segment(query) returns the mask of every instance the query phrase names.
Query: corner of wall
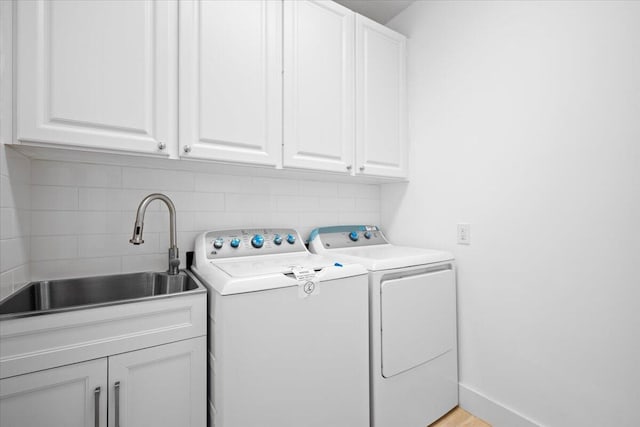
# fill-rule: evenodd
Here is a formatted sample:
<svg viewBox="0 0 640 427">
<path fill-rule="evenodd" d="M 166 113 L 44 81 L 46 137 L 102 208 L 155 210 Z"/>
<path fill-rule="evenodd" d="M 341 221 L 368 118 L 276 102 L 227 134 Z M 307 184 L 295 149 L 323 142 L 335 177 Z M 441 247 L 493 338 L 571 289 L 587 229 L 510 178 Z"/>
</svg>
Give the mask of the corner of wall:
<svg viewBox="0 0 640 427">
<path fill-rule="evenodd" d="M 30 186 L 31 176 L 31 160 L 4 144 L 0 144 L 0 151 L 0 298 L 14 292 L 30 280 L 29 265 L 29 255 L 31 192 Z"/>
</svg>

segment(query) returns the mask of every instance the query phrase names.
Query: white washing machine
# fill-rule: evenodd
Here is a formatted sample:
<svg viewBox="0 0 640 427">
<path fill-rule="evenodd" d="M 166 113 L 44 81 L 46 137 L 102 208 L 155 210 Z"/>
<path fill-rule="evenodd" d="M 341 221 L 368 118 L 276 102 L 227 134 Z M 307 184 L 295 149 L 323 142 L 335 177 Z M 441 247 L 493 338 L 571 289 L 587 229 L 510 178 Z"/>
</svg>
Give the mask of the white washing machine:
<svg viewBox="0 0 640 427">
<path fill-rule="evenodd" d="M 205 232 L 196 239 L 193 271 L 209 289 L 209 426 L 222 427 L 369 427 L 368 291 L 367 272 L 361 265 L 350 263 L 336 264 L 332 259 L 309 253 L 294 229 L 248 229 Z"/>
<path fill-rule="evenodd" d="M 315 253 L 329 256 L 339 262 L 357 262 L 369 269 L 370 339 L 371 425 L 375 427 L 424 427 L 439 418 L 458 404 L 458 392 L 455 265 L 452 255 L 446 252 L 400 246 L 389 244 L 377 226 L 358 225 L 317 228 L 309 236 L 309 249 Z"/>
</svg>

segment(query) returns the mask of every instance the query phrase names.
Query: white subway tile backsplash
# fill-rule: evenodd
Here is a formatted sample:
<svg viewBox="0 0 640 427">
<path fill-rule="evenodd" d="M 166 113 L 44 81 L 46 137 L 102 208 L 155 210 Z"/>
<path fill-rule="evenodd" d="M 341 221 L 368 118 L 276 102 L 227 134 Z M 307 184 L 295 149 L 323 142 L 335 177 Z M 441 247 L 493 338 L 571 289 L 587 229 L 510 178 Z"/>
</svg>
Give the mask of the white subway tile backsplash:
<svg viewBox="0 0 640 427">
<path fill-rule="evenodd" d="M 166 271 L 168 268 L 168 264 L 167 255 L 154 254 L 156 255 L 136 255 L 124 257 L 122 259 L 122 272 L 157 271 Z M 184 254 L 181 257 L 181 266 L 184 267 Z"/>
<path fill-rule="evenodd" d="M 28 251 L 29 244 L 27 239 L 16 238 L 14 239 L 6 239 L 0 240 L 0 264 L 5 271 L 17 268 L 21 265 L 28 263 L 29 255 L 29 249 Z"/>
<path fill-rule="evenodd" d="M 78 206 L 79 210 L 90 211 L 121 211 L 123 206 L 124 191 L 120 189 L 104 188 L 78 188 Z"/>
<path fill-rule="evenodd" d="M 154 191 L 194 191 L 194 174 L 190 172 L 161 169 L 151 169 L 123 167 L 122 172 L 122 184 L 123 188 L 138 189 L 148 189 Z"/>
<path fill-rule="evenodd" d="M 0 208 L 0 240 L 5 239 L 17 237 L 17 225 L 15 225 L 15 220 L 16 210 L 11 208 Z"/>
<path fill-rule="evenodd" d="M 240 212 L 269 211 L 271 207 L 271 199 L 269 195 L 261 194 L 242 194 L 230 193 L 225 195 L 225 204 L 227 212 Z"/>
<path fill-rule="evenodd" d="M 339 214 L 338 221 L 339 225 L 364 224 L 372 224 L 372 225 L 380 223 L 380 216 L 379 212 L 344 212 Z"/>
<path fill-rule="evenodd" d="M 366 199 L 357 198 L 355 201 L 355 212 L 380 212 L 380 199 Z"/>
<path fill-rule="evenodd" d="M 264 212 L 262 213 L 255 213 L 248 224 L 253 227 L 265 227 L 288 228 L 297 228 L 299 224 L 299 220 L 301 215 L 297 212 Z"/>
<path fill-rule="evenodd" d="M 15 208 L 14 193 L 10 183 L 10 178 L 5 175 L 0 175 L 0 207 L 5 208 Z"/>
<path fill-rule="evenodd" d="M 310 181 L 300 181 L 300 195 L 307 196 L 334 197 L 338 196 L 338 184 L 334 182 Z"/>
<path fill-rule="evenodd" d="M 0 145 L 0 297 L 7 295 L 20 287 L 28 280 L 29 240 L 30 227 L 31 189 L 31 163 L 29 159 L 7 146 Z"/>
<path fill-rule="evenodd" d="M 299 181 L 276 178 L 253 177 L 252 179 L 251 186 L 245 189 L 244 192 L 248 192 L 254 194 L 261 194 L 280 195 L 284 194 L 291 195 L 295 195 L 299 194 L 299 188 L 300 186 Z"/>
<path fill-rule="evenodd" d="M 149 193 L 160 192 L 167 194 L 175 204 L 177 213 L 178 245 L 184 267 L 187 251 L 193 250 L 194 239 L 204 231 L 230 228 L 295 227 L 305 240 L 314 227 L 340 224 L 379 223 L 380 197 L 379 186 L 281 178 L 201 173 L 173 170 L 35 160 L 31 162 L 17 154 L 17 159 L 8 161 L 2 175 L 1 225 L 0 243 L 14 255 L 3 255 L 0 293 L 7 293 L 29 280 L 33 280 L 151 270 L 166 270 L 167 259 L 169 214 L 163 203 L 155 201 L 148 206 L 145 218 L 144 245 L 134 246 L 129 243 L 138 205 Z"/>
<path fill-rule="evenodd" d="M 318 210 L 319 206 L 319 201 L 318 197 L 308 196 L 294 196 L 282 195 L 277 197 L 277 210 L 284 212 L 290 211 L 303 212 L 313 212 Z"/>
<path fill-rule="evenodd" d="M 320 201 L 319 211 L 324 212 L 355 212 L 355 199 L 347 197 L 331 197 L 329 198 L 322 198 Z"/>
<path fill-rule="evenodd" d="M 380 199 L 380 190 L 378 185 L 354 184 L 342 183 L 338 183 L 338 195 L 341 197 L 348 197 L 369 198 Z"/>
<path fill-rule="evenodd" d="M 239 193 L 246 192 L 251 193 L 252 189 L 252 177 L 248 176 L 209 174 L 199 173 L 195 175 L 195 192 L 211 192 L 215 193 L 224 192 L 232 192 Z"/>
<path fill-rule="evenodd" d="M 77 163 L 37 160 L 33 160 L 31 167 L 31 183 L 37 185 L 51 185 L 81 187 L 115 187 L 117 188 L 122 186 L 122 168 L 117 166 Z"/>
<path fill-rule="evenodd" d="M 225 197 L 224 193 L 193 193 L 194 202 L 193 211 L 225 211 Z"/>
<path fill-rule="evenodd" d="M 122 262 L 120 256 L 114 257 L 86 258 L 46 261 L 34 261 L 30 263 L 31 277 L 31 281 L 64 278 L 103 275 L 116 273 L 121 271 Z"/>
<path fill-rule="evenodd" d="M 74 210 L 78 209 L 78 189 L 74 187 L 64 187 L 50 186 L 32 185 L 31 190 L 31 210 Z"/>
<path fill-rule="evenodd" d="M 194 231 L 198 230 L 203 231 L 218 229 L 247 226 L 247 224 L 252 226 L 253 222 L 253 212 L 228 212 L 204 211 L 202 212 L 194 212 L 193 217 L 194 221 L 193 226 Z"/>
<path fill-rule="evenodd" d="M 63 235 L 72 235 L 79 234 L 77 231 L 77 219 L 79 212 L 75 211 L 31 211 L 31 236 L 38 236 Z"/>
<path fill-rule="evenodd" d="M 78 238 L 78 252 L 84 257 L 90 258 L 116 256 L 129 256 L 147 254 L 156 254 L 160 251 L 158 243 L 158 233 L 144 233 L 143 239 L 145 244 L 138 245 L 134 245 L 129 242 L 131 235 L 120 234 L 94 235 L 83 236 Z"/>
<path fill-rule="evenodd" d="M 0 273 L 0 299 L 12 293 L 13 289 L 13 273 L 10 271 L 6 271 L 8 272 Z"/>
<path fill-rule="evenodd" d="M 30 240 L 30 261 L 53 260 L 74 258 L 78 257 L 78 237 L 74 235 L 70 236 L 32 236 Z M 87 256 L 84 252 L 82 256 Z"/>
</svg>

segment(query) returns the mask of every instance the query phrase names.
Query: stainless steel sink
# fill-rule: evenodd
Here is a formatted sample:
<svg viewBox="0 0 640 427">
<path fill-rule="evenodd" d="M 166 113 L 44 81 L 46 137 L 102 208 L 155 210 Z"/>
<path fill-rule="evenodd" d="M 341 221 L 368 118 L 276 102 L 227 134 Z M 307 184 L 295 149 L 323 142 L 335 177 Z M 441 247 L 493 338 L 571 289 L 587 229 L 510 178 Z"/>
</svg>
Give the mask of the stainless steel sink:
<svg viewBox="0 0 640 427">
<path fill-rule="evenodd" d="M 166 273 L 148 272 L 45 281 L 31 282 L 19 291 L 0 301 L 0 319 L 35 315 L 61 311 L 89 308 L 93 307 L 196 293 L 207 292 L 204 287 L 189 271 L 182 271 L 176 275 L 170 275 Z"/>
</svg>

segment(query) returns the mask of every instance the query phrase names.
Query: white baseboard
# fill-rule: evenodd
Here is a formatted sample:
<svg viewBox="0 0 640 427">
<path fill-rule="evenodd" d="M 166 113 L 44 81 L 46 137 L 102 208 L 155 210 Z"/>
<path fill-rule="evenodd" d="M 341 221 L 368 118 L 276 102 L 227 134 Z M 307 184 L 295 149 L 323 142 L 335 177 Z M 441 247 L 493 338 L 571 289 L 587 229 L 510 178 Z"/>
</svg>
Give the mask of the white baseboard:
<svg viewBox="0 0 640 427">
<path fill-rule="evenodd" d="M 491 424 L 494 427 L 540 427 L 541 425 L 505 406 L 495 401 L 475 390 L 463 384 L 459 384 L 459 406 L 476 416 Z"/>
</svg>

